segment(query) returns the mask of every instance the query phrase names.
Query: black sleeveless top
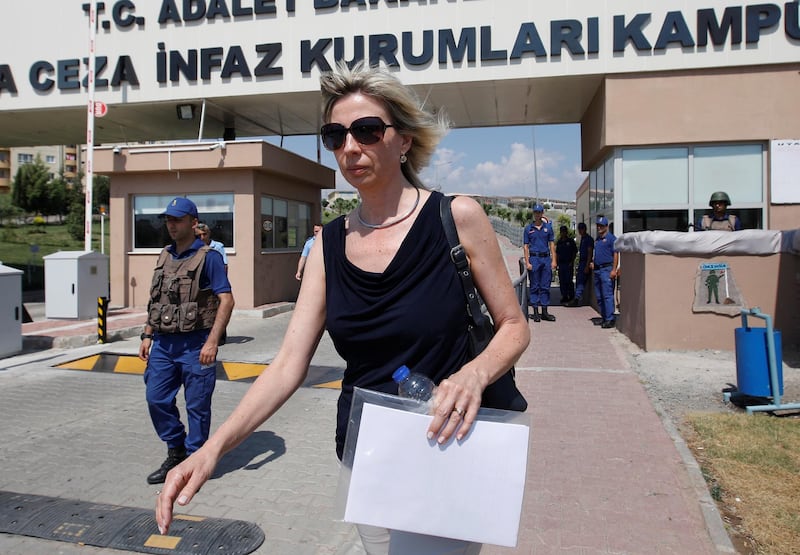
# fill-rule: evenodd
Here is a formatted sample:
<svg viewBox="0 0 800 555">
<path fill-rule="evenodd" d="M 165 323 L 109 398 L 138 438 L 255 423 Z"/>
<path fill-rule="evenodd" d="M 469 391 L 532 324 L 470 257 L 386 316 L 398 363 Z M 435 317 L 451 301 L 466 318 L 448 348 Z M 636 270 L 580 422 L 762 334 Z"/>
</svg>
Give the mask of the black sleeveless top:
<svg viewBox="0 0 800 555">
<path fill-rule="evenodd" d="M 354 387 L 396 394 L 397 386 L 392 379 L 392 372 L 405 363 L 412 371 L 429 375 L 436 383 L 460 369 L 466 361 L 468 340 L 465 296 L 454 265 L 449 256 L 450 249 L 441 221 L 439 210 L 442 194 L 434 191 L 425 203 L 395 256 L 383 273 L 363 271 L 345 259 L 345 221 L 343 215 L 323 227 L 324 260 L 326 276 L 326 327 L 337 351 L 347 364 L 338 405 L 336 440 L 337 454 L 341 459 Z"/>
</svg>

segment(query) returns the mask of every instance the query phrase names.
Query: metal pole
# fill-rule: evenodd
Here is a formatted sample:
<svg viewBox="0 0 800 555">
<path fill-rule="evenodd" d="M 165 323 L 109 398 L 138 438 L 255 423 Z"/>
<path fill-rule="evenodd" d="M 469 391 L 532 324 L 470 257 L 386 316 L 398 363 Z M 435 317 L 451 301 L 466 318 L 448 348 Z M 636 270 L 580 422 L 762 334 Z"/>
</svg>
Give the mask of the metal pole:
<svg viewBox="0 0 800 555">
<path fill-rule="evenodd" d="M 89 5 L 89 25 L 90 29 L 89 38 L 88 100 L 87 113 L 87 128 L 86 137 L 87 149 L 85 195 L 85 216 L 84 251 L 91 251 L 92 205 L 93 183 L 93 174 L 94 114 L 96 60 L 95 50 L 96 32 L 96 4 L 93 0 Z"/>
<path fill-rule="evenodd" d="M 100 224 L 101 222 L 100 230 L 100 234 L 101 254 L 104 254 L 104 222 L 105 214 L 101 212 L 100 217 Z"/>
<path fill-rule="evenodd" d="M 533 150 L 534 174 L 535 196 L 536 203 L 540 202 L 539 201 L 538 176 L 538 171 L 536 155 L 535 129 L 535 126 L 532 126 L 532 142 Z"/>
</svg>

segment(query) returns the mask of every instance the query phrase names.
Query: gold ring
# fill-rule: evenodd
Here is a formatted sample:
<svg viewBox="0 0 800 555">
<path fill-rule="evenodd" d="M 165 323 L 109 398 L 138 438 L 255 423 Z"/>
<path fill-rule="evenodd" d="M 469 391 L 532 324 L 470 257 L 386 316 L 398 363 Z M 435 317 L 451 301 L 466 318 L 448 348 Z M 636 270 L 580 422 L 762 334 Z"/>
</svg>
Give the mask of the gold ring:
<svg viewBox="0 0 800 555">
<path fill-rule="evenodd" d="M 459 416 L 463 416 L 463 409 L 457 408 L 459 407 L 454 407 L 453 412 L 457 413 Z"/>
</svg>

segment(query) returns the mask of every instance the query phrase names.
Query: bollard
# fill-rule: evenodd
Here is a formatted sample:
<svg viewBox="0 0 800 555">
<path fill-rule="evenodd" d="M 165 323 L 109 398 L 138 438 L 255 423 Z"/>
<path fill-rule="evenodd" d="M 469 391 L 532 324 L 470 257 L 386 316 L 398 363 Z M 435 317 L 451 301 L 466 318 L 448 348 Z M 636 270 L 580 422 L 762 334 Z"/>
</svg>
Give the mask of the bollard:
<svg viewBox="0 0 800 555">
<path fill-rule="evenodd" d="M 97 343 L 104 344 L 107 342 L 107 322 L 108 298 L 104 297 L 98 297 L 97 314 L 97 329 L 98 339 Z"/>
</svg>

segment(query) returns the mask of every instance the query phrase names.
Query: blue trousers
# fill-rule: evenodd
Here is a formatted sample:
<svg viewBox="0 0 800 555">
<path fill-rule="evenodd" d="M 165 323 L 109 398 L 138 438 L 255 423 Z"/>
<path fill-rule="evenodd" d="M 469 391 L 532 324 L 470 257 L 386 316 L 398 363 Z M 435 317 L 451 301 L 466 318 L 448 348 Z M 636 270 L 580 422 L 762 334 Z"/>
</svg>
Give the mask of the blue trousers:
<svg viewBox="0 0 800 555">
<path fill-rule="evenodd" d="M 586 262 L 579 262 L 576 272 L 576 281 L 575 298 L 580 300 L 582 298 L 585 287 L 589 277 L 589 274 L 586 274 L 585 271 L 587 264 Z"/>
<path fill-rule="evenodd" d="M 610 266 L 604 268 L 594 269 L 594 283 L 595 293 L 600 311 L 603 321 L 611 321 L 615 320 L 614 280 L 610 276 L 612 268 Z"/>
<path fill-rule="evenodd" d="M 573 269 L 574 267 L 572 263 L 558 265 L 559 283 L 561 296 L 563 300 L 574 298 L 575 290 L 575 286 L 573 282 Z"/>
<path fill-rule="evenodd" d="M 208 330 L 198 332 L 158 335 L 153 340 L 144 377 L 147 404 L 153 425 L 160 439 L 170 448 L 185 446 L 187 453 L 192 453 L 201 447 L 209 437 L 211 418 L 211 402 L 216 380 L 216 364 L 204 368 L 199 361 L 200 350 L 208 335 Z M 183 386 L 187 416 L 188 432 L 181 421 L 176 399 L 180 386 Z"/>
<path fill-rule="evenodd" d="M 530 306 L 549 306 L 550 302 L 550 286 L 552 279 L 551 257 L 530 257 L 530 261 L 532 268 L 529 273 L 529 282 L 530 286 L 529 299 Z"/>
</svg>

